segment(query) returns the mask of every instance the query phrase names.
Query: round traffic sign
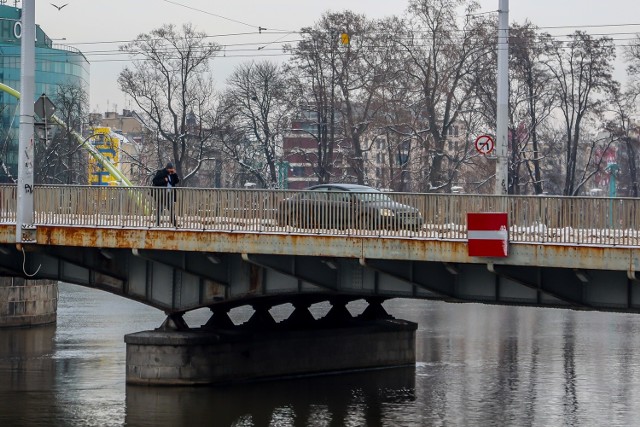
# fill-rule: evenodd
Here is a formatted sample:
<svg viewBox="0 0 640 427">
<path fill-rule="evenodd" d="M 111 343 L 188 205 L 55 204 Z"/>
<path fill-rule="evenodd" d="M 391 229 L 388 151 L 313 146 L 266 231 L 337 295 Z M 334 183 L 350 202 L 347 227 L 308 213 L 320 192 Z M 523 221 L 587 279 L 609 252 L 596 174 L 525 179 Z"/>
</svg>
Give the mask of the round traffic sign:
<svg viewBox="0 0 640 427">
<path fill-rule="evenodd" d="M 493 138 L 489 135 L 482 135 L 477 137 L 475 141 L 475 146 L 476 150 L 482 154 L 486 155 L 490 153 L 494 150 L 495 146 L 495 142 Z"/>
</svg>

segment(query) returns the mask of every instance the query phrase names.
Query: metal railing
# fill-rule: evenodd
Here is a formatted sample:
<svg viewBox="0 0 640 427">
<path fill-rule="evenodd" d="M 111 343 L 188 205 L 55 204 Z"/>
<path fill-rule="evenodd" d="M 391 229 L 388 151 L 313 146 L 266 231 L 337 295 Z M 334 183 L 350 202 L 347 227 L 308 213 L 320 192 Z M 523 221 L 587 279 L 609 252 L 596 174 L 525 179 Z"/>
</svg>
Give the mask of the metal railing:
<svg viewBox="0 0 640 427">
<path fill-rule="evenodd" d="M 547 244 L 640 246 L 640 199 L 543 196 L 512 196 L 394 193 L 354 193 L 277 190 L 213 189 L 177 188 L 170 191 L 164 188 L 133 187 L 51 186 L 35 186 L 34 201 L 36 225 L 138 228 L 173 228 L 205 231 L 277 233 L 282 234 L 313 234 L 397 238 L 458 240 L 467 238 L 466 215 L 470 212 L 507 212 L 509 219 L 509 241 Z M 0 223 L 16 223 L 16 186 L 0 184 Z"/>
<path fill-rule="evenodd" d="M 17 194 L 15 185 L 0 185 L 0 223 L 15 223 L 16 219 L 16 200 Z"/>
</svg>

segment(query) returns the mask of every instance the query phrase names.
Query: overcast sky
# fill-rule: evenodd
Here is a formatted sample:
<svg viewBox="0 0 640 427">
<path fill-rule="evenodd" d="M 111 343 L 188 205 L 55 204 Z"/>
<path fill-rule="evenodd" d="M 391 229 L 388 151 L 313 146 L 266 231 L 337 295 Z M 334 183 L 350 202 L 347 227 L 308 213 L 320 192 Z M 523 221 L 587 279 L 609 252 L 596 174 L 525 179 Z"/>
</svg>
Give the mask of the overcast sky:
<svg viewBox="0 0 640 427">
<path fill-rule="evenodd" d="M 91 64 L 91 112 L 120 111 L 124 108 L 136 109 L 135 105 L 118 90 L 116 80 L 119 73 L 127 63 L 127 57 L 117 53 L 118 42 L 131 40 L 141 33 L 146 33 L 166 23 L 181 24 L 191 22 L 200 30 L 210 35 L 222 35 L 213 39 L 220 44 L 257 43 L 241 53 L 237 47 L 229 47 L 223 56 L 214 60 L 213 67 L 217 87 L 222 88 L 226 78 L 237 64 L 258 55 L 273 54 L 272 60 L 286 59 L 276 51 L 267 49 L 281 46 L 277 42 L 297 39 L 297 34 L 258 34 L 258 27 L 274 30 L 295 31 L 302 27 L 311 26 L 327 11 L 342 11 L 347 9 L 375 18 L 403 14 L 408 4 L 406 0 L 325 0 L 319 1 L 299 0 L 90 0 L 37 0 L 36 5 L 36 21 L 54 42 L 71 45 L 84 52 Z M 575 26 L 618 25 L 610 27 L 580 28 L 593 34 L 612 34 L 619 46 L 632 37 L 631 33 L 640 32 L 640 19 L 636 13 L 640 8 L 630 0 L 529 0 L 525 1 L 510 1 L 510 22 L 522 22 L 526 19 L 554 34 L 565 34 L 575 31 Z M 499 0 L 481 0 L 482 12 L 497 12 Z M 251 33 L 243 36 L 229 36 L 233 33 Z M 50 4 L 66 5 L 59 10 Z M 256 50 L 261 45 L 267 45 L 263 50 Z"/>
</svg>

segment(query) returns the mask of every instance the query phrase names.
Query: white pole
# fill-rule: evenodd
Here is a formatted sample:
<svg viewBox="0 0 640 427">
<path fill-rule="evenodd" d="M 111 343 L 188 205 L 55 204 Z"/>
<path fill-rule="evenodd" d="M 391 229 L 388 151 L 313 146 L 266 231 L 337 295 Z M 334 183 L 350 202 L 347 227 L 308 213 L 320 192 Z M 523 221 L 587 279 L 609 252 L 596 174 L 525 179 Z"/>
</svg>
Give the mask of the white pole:
<svg viewBox="0 0 640 427">
<path fill-rule="evenodd" d="M 496 154 L 497 156 L 496 167 L 495 195 L 504 195 L 508 194 L 508 157 L 507 153 L 508 141 L 508 87 L 509 83 L 508 78 L 508 72 L 509 49 L 508 45 L 509 31 L 509 21 L 508 17 L 509 9 L 509 0 L 499 0 L 499 9 L 497 67 L 497 109 L 496 138 Z"/>
<path fill-rule="evenodd" d="M 19 136 L 17 200 L 16 244 L 35 242 L 34 209 L 33 187 L 34 183 L 34 108 L 33 104 L 35 96 L 35 39 L 36 35 L 35 18 L 35 0 L 23 0 L 21 23 L 22 27 L 21 38 L 21 89 Z"/>
</svg>

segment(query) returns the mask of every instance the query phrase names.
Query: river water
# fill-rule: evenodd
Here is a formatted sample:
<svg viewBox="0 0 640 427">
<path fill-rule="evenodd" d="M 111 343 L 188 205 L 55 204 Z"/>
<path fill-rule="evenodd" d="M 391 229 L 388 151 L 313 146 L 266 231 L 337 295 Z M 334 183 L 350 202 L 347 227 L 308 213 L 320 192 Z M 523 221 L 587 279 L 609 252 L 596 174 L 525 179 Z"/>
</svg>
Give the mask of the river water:
<svg viewBox="0 0 640 427">
<path fill-rule="evenodd" d="M 125 334 L 158 327 L 165 318 L 161 312 L 107 293 L 61 283 L 57 325 L 36 328 L 0 330 L 0 426 L 372 426 L 640 426 L 640 315 L 568 311 L 569 310 L 445 303 L 413 300 L 390 300 L 384 305 L 392 316 L 418 322 L 416 367 L 222 387 L 141 387 L 125 385 Z M 190 326 L 198 326 L 208 319 L 207 311 L 198 311 L 186 317 Z M 250 314 L 240 310 L 232 315 L 237 322 Z M 356 303 L 348 307 L 356 313 L 363 308 Z"/>
</svg>

